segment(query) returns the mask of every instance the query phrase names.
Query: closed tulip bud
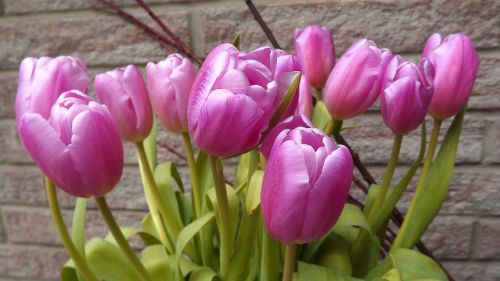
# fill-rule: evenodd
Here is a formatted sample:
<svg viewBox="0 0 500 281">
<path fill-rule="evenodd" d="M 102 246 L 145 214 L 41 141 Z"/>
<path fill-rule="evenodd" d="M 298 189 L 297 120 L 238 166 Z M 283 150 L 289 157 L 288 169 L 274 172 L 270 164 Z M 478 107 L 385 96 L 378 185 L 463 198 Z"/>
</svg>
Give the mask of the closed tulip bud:
<svg viewBox="0 0 500 281">
<path fill-rule="evenodd" d="M 276 67 L 274 73 L 274 78 L 278 83 L 278 96 L 276 99 L 276 106 L 278 106 L 280 102 L 291 85 L 293 81 L 292 78 L 295 76 L 287 74 L 303 71 L 302 70 L 300 63 L 297 57 L 289 54 L 284 51 L 280 50 L 275 50 L 276 55 L 277 59 Z M 286 110 L 281 117 L 280 121 L 290 116 L 294 115 L 297 109 L 299 97 L 299 88 L 298 86 Z"/>
<path fill-rule="evenodd" d="M 48 57 L 34 58 L 25 58 L 20 65 L 18 87 L 15 105 L 16 115 L 16 122 L 19 128 L 20 118 L 27 112 L 32 112 L 40 114 L 43 118 L 47 119 L 50 114 L 51 108 L 61 93 L 74 89 L 86 92 L 88 87 L 89 79 L 84 62 L 78 58 L 66 56 L 52 58 Z"/>
<path fill-rule="evenodd" d="M 395 56 L 388 65 L 386 73 L 386 82 L 380 98 L 381 111 L 385 124 L 396 134 L 404 135 L 410 132 L 416 128 L 424 121 L 433 92 L 432 80 L 434 75 L 434 70 L 429 60 L 423 59 L 418 67 L 414 64 L 404 60 L 399 56 Z"/>
<path fill-rule="evenodd" d="M 123 156 L 123 149 L 119 134 L 109 112 L 106 107 L 95 102 L 87 95 L 77 90 L 73 90 L 62 94 L 53 106 L 48 120 L 38 113 L 28 112 L 21 116 L 18 129 L 22 141 L 26 149 L 36 163 L 45 174 L 49 178 L 59 187 L 71 195 L 82 197 L 100 197 L 111 191 L 121 177 L 124 163 Z"/>
<path fill-rule="evenodd" d="M 312 118 L 313 110 L 313 103 L 312 90 L 310 85 L 306 76 L 302 76 L 301 79 L 299 86 L 298 104 L 297 109 L 297 113 L 306 115 L 308 118 Z"/>
<path fill-rule="evenodd" d="M 356 116 L 367 110 L 375 101 L 379 96 L 387 64 L 392 57 L 392 53 L 386 49 L 380 50 L 373 42 L 366 39 L 360 39 L 351 46 L 341 57 L 330 74 L 324 90 L 323 97 L 325 104 L 333 118 L 340 120 L 348 119 Z"/>
<path fill-rule="evenodd" d="M 477 73 L 479 65 L 479 58 L 472 42 L 468 37 L 462 34 L 454 34 L 448 35 L 443 41 L 440 34 L 436 33 L 431 36 L 426 42 L 422 56 L 430 61 L 433 65 L 435 70 L 434 85 L 434 94 L 430 102 L 429 111 L 432 116 L 438 120 L 442 120 L 457 114 L 465 105 L 470 97 Z"/>
<path fill-rule="evenodd" d="M 121 137 L 126 140 L 133 142 L 141 142 L 148 136 L 151 131 L 153 123 L 153 115 L 145 84 L 141 74 L 137 67 L 133 65 L 116 69 L 115 70 L 96 75 L 94 86 L 96 94 L 100 102 L 107 106 L 119 131 Z"/>
<path fill-rule="evenodd" d="M 328 233 L 337 221 L 342 211 L 347 198 L 353 173 L 353 162 L 352 157 L 348 149 L 341 145 L 337 146 L 332 139 L 317 129 L 311 128 L 298 127 L 294 129 L 282 131 L 275 140 L 264 174 L 261 195 L 261 206 L 264 225 L 272 238 L 285 244 L 298 243 L 305 243 L 315 240 Z"/>
<path fill-rule="evenodd" d="M 275 109 L 277 93 L 277 82 L 273 80 L 276 63 L 276 56 L 272 56 L 272 50 L 268 48 L 263 48 L 247 54 L 240 52 L 231 44 L 222 44 L 211 51 L 202 66 L 195 80 L 191 91 L 188 108 L 188 123 L 190 133 L 199 147 L 211 155 L 225 157 L 239 154 L 255 146 L 259 143 L 262 134 L 268 126 L 269 121 Z"/>
<path fill-rule="evenodd" d="M 196 75 L 195 69 L 192 63 L 189 59 L 185 58 L 178 54 L 171 54 L 164 60 L 156 64 L 151 62 L 146 65 L 147 85 L 152 105 L 159 119 L 168 130 L 178 133 L 187 132 L 188 128 L 187 109 L 190 91 Z"/>
<path fill-rule="evenodd" d="M 335 62 L 335 53 L 333 37 L 330 31 L 326 27 L 317 25 L 312 25 L 302 29 L 295 29 L 294 34 L 294 44 L 295 50 L 303 68 L 304 73 L 308 78 L 311 85 L 316 88 L 321 88 L 324 86 L 329 74 L 333 67 Z"/>
</svg>

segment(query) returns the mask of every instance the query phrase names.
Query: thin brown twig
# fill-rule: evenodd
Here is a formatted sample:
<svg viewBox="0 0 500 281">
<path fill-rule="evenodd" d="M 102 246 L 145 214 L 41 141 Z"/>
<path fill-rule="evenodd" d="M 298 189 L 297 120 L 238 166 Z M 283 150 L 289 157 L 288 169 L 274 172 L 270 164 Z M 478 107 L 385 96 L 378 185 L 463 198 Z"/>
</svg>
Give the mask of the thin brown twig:
<svg viewBox="0 0 500 281">
<path fill-rule="evenodd" d="M 255 6 L 252 0 L 245 0 L 246 3 L 249 9 L 258 23 L 273 46 L 274 48 L 281 49 L 281 47 L 277 41 L 273 34 L 263 19 L 258 10 Z"/>
<path fill-rule="evenodd" d="M 192 49 L 187 46 L 180 38 L 177 34 L 176 34 L 160 19 L 158 15 L 154 13 L 146 3 L 142 0 L 136 0 L 139 6 L 144 9 L 147 13 L 158 25 L 174 42 L 176 48 L 183 53 L 189 57 L 198 64 L 201 65 L 202 63 L 202 59 L 196 55 Z"/>
</svg>

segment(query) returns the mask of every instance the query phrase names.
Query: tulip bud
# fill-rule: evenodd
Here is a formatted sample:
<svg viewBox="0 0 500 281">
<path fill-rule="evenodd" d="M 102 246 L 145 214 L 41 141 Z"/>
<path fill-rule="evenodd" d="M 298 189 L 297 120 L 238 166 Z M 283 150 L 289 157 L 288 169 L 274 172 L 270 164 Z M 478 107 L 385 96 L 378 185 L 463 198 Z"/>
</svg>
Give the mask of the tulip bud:
<svg viewBox="0 0 500 281">
<path fill-rule="evenodd" d="M 373 42 L 366 39 L 361 39 L 356 42 L 344 53 L 335 66 L 329 76 L 324 90 L 323 97 L 325 104 L 333 118 L 340 120 L 348 119 L 356 116 L 367 110 L 375 101 L 378 98 L 382 84 L 386 66 L 392 56 L 391 52 L 385 49 L 381 50 Z"/>
<path fill-rule="evenodd" d="M 285 75 L 294 72 L 298 72 L 302 71 L 300 63 L 297 57 L 289 54 L 284 51 L 280 50 L 274 50 L 277 56 L 277 60 L 276 67 L 274 73 L 274 80 L 278 82 L 278 95 L 275 106 L 277 107 L 283 98 L 285 94 L 291 85 L 293 81 L 293 75 Z M 288 117 L 294 115 L 297 109 L 299 97 L 299 88 L 298 86 L 286 110 L 281 117 L 280 120 L 286 119 Z"/>
<path fill-rule="evenodd" d="M 462 34 L 452 34 L 447 36 L 443 41 L 440 34 L 437 33 L 430 36 L 425 45 L 422 57 L 427 58 L 433 65 L 435 70 L 434 85 L 434 94 L 430 102 L 429 111 L 432 116 L 438 120 L 442 120 L 457 114 L 466 104 L 471 94 L 476 77 L 479 64 L 479 58 L 471 41 L 468 37 Z"/>
<path fill-rule="evenodd" d="M 18 129 L 22 141 L 26 149 L 36 163 L 46 175 L 59 187 L 69 194 L 80 197 L 103 196 L 110 191 L 118 182 L 121 176 L 124 164 L 123 155 L 123 149 L 119 134 L 106 107 L 95 102 L 88 96 L 76 89 L 62 94 L 53 106 L 48 120 L 38 113 L 28 112 L 21 116 Z"/>
<path fill-rule="evenodd" d="M 196 144 L 202 149 L 211 155 L 225 157 L 239 154 L 255 146 L 259 143 L 262 134 L 268 126 L 269 121 L 275 109 L 277 93 L 277 83 L 273 79 L 276 62 L 276 56 L 271 56 L 271 48 L 264 48 L 247 54 L 240 52 L 231 44 L 222 44 L 211 51 L 202 66 L 193 84 L 188 105 L 188 120 L 189 130 Z"/>
<path fill-rule="evenodd" d="M 434 69 L 428 60 L 424 59 L 421 62 L 419 67 L 404 60 L 398 55 L 393 58 L 388 65 L 386 72 L 386 80 L 384 88 L 380 98 L 381 111 L 385 124 L 396 134 L 404 135 L 410 132 L 416 128 L 424 121 L 433 92 L 432 80 L 434 75 Z"/>
<path fill-rule="evenodd" d="M 313 110 L 313 103 L 312 90 L 310 85 L 306 76 L 302 76 L 301 79 L 299 86 L 298 104 L 297 109 L 297 114 L 303 114 L 307 116 L 308 118 L 312 118 Z"/>
<path fill-rule="evenodd" d="M 329 74 L 333 67 L 335 62 L 335 53 L 333 37 L 330 31 L 326 27 L 317 25 L 312 25 L 302 29 L 295 29 L 294 34 L 294 45 L 296 53 L 302 65 L 305 76 L 307 76 L 311 85 L 316 88 L 321 88 L 324 86 Z"/>
<path fill-rule="evenodd" d="M 141 74 L 137 67 L 133 65 L 120 68 L 96 75 L 94 86 L 99 101 L 107 106 L 119 131 L 122 138 L 132 142 L 141 142 L 148 136 L 151 131 L 153 123 L 153 115 L 145 84 Z"/>
<path fill-rule="evenodd" d="M 49 117 L 51 108 L 61 93 L 74 89 L 86 92 L 88 87 L 89 79 L 84 62 L 78 58 L 66 56 L 52 58 L 48 57 L 34 58 L 25 58 L 20 65 L 18 87 L 15 105 L 17 126 L 19 127 L 20 118 L 27 112 L 32 112 L 40 114 L 45 120 Z"/>
<path fill-rule="evenodd" d="M 261 206 L 264 225 L 272 238 L 286 244 L 297 243 L 305 243 L 319 238 L 327 233 L 334 226 L 342 211 L 347 198 L 353 173 L 353 162 L 352 157 L 348 149 L 341 145 L 337 146 L 332 139 L 317 129 L 311 128 L 298 127 L 294 129 L 282 131 L 275 140 L 264 174 L 261 195 Z"/>
<path fill-rule="evenodd" d="M 190 91 L 196 75 L 194 66 L 190 60 L 185 58 L 178 54 L 171 54 L 164 60 L 156 64 L 151 62 L 146 65 L 147 85 L 152 105 L 159 119 L 168 130 L 178 133 L 187 132 L 188 128 L 187 109 Z"/>
</svg>

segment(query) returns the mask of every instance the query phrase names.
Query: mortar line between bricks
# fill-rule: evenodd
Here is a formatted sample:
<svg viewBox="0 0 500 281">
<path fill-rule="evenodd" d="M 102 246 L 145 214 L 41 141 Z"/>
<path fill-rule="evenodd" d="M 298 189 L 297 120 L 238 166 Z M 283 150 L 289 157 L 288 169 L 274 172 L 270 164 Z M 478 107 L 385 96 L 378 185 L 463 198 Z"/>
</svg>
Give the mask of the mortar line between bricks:
<svg viewBox="0 0 500 281">
<path fill-rule="evenodd" d="M 44 11 L 35 11 L 37 10 L 17 13 L 4 13 L 0 18 L 5 20 L 12 19 L 19 20 L 27 17 L 32 18 L 43 17 L 41 18 L 53 17 L 51 16 L 57 17 L 62 14 L 70 16 L 75 16 L 88 15 L 97 12 L 102 12 L 106 11 L 105 6 L 95 5 L 94 6 L 77 9 L 48 10 Z M 185 2 L 173 2 L 149 4 L 150 8 L 157 13 L 168 11 L 175 12 L 183 11 L 188 12 L 202 8 L 217 6 L 223 6 L 236 3 L 234 0 L 197 0 L 199 1 Z M 119 5 L 128 12 L 135 13 L 144 13 L 143 9 L 137 5 L 132 5 Z M 241 0 L 242 8 L 246 4 Z"/>
</svg>

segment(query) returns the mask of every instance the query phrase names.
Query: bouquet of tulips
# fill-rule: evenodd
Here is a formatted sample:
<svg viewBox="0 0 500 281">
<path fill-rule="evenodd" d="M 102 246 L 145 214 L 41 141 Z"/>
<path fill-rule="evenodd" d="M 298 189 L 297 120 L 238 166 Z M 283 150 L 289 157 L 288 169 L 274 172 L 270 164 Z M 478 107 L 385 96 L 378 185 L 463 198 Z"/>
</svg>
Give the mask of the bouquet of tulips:
<svg viewBox="0 0 500 281">
<path fill-rule="evenodd" d="M 332 34 L 324 27 L 315 25 L 294 31 L 295 54 L 264 46 L 249 52 L 239 50 L 238 42 L 222 44 L 211 50 L 198 71 L 190 60 L 178 54 L 171 54 L 164 61 L 147 63 L 144 80 L 139 69 L 132 65 L 96 75 L 93 83 L 97 101 L 87 94 L 89 79 L 84 61 L 73 57 L 27 58 L 21 63 L 16 104 L 16 119 L 19 136 L 28 152 L 44 174 L 49 205 L 59 234 L 70 258 L 61 271 L 61 280 L 152 281 L 186 280 L 197 281 L 221 280 L 225 281 L 422 280 L 449 280 L 449 276 L 437 261 L 413 249 L 445 200 L 453 169 L 465 107 L 473 86 L 479 63 L 473 44 L 466 35 L 454 34 L 442 39 L 437 33 L 427 40 L 419 64 L 414 64 L 366 39 L 357 40 L 336 62 Z M 394 143 L 382 183 L 369 185 L 366 196 L 357 199 L 349 194 L 352 183 L 362 186 L 354 172 L 357 157 L 341 134 L 346 128 L 342 122 L 365 112 L 379 97 L 382 119 L 394 134 Z M 123 141 L 134 143 L 136 148 L 142 184 L 149 209 L 140 229 L 117 225 L 105 198 L 120 180 L 124 164 Z M 191 178 L 189 191 L 172 162 L 157 163 L 156 122 L 171 132 L 182 135 Z M 392 181 L 404 135 L 422 127 L 420 153 L 398 183 Z M 111 235 L 86 239 L 84 233 L 87 198 L 95 200 Z M 397 203 L 419 169 L 419 176 L 406 218 L 399 214 L 400 230 L 396 233 L 386 234 Z M 55 186 L 77 198 L 70 235 L 61 217 Z M 442 121 L 455 115 L 439 147 L 438 142 Z M 428 145 L 424 120 L 428 113 L 435 120 Z M 129 244 L 132 237 L 143 242 L 134 248 Z M 233 165 L 235 169 L 231 181 L 225 175 Z"/>
</svg>

